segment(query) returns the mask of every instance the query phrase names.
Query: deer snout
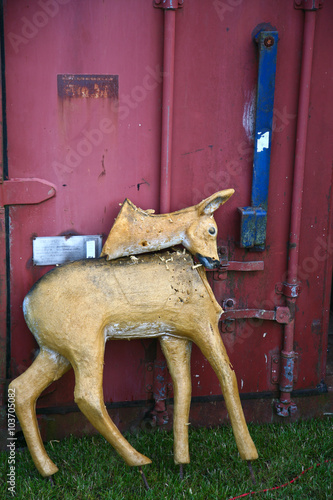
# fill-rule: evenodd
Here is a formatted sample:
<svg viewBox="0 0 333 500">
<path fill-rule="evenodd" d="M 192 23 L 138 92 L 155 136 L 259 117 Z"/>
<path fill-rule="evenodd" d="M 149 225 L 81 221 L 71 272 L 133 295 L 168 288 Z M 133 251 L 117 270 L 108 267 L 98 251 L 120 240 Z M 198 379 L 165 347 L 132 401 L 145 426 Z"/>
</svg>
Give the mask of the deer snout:
<svg viewBox="0 0 333 500">
<path fill-rule="evenodd" d="M 209 257 L 202 256 L 201 254 L 197 253 L 196 256 L 200 263 L 207 269 L 215 269 L 219 267 L 220 265 L 220 261 Z"/>
</svg>

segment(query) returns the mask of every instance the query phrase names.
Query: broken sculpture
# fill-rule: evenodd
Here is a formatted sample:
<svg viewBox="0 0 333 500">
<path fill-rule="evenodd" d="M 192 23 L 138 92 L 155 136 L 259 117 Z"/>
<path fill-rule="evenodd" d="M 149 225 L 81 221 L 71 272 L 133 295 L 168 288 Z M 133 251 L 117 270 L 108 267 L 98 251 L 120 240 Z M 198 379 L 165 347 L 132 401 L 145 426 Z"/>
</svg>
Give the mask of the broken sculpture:
<svg viewBox="0 0 333 500">
<path fill-rule="evenodd" d="M 115 449 L 128 465 L 141 467 L 152 461 L 134 449 L 122 435 L 111 419 L 104 404 L 102 385 L 105 341 L 115 339 L 158 338 L 167 361 L 174 387 L 174 461 L 178 464 L 189 464 L 188 424 L 191 396 L 190 366 L 191 346 L 193 341 L 211 365 L 219 380 L 241 458 L 250 462 L 259 456 L 248 430 L 240 401 L 235 373 L 229 360 L 218 329 L 218 321 L 223 311 L 217 302 L 207 280 L 204 266 L 210 269 L 219 265 L 216 240 L 217 228 L 213 216 L 215 210 L 233 194 L 233 189 L 218 192 L 195 206 L 169 214 L 153 215 L 136 207 L 126 199 L 103 249 L 101 258 L 77 261 L 55 268 L 38 281 L 24 299 L 23 308 L 25 319 L 40 348 L 39 353 L 30 367 L 10 384 L 16 395 L 16 412 L 34 463 L 42 476 L 51 476 L 59 470 L 46 453 L 37 424 L 35 407 L 37 398 L 45 388 L 73 367 L 75 374 L 75 400 L 80 409 L 92 424 Z M 186 250 L 160 250 L 181 243 Z M 203 265 L 194 264 L 193 253 Z"/>
</svg>

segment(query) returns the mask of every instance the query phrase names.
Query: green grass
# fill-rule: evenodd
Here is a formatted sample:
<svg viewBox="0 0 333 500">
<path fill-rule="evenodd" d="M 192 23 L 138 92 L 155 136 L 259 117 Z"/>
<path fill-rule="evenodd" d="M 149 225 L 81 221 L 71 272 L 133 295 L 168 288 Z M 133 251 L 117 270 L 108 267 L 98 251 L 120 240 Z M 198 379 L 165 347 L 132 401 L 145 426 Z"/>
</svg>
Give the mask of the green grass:
<svg viewBox="0 0 333 500">
<path fill-rule="evenodd" d="M 285 499 L 333 499 L 333 461 L 323 463 L 333 457 L 333 421 L 329 418 L 321 420 L 312 420 L 290 424 L 248 425 L 259 452 L 259 460 L 252 463 L 257 482 L 256 486 L 252 485 L 247 464 L 240 460 L 230 426 L 213 429 L 190 429 L 191 464 L 184 467 L 184 481 L 180 480 L 178 467 L 173 464 L 173 438 L 171 433 L 160 431 L 140 433 L 136 435 L 127 434 L 126 437 L 135 448 L 152 459 L 153 464 L 144 468 L 151 489 L 147 493 L 137 469 L 128 467 L 101 436 L 78 438 L 71 436 L 61 442 L 51 442 L 46 445 L 46 450 L 59 468 L 54 485 L 41 477 L 35 468 L 27 449 L 16 450 L 16 498 L 37 500 L 60 499 L 96 500 L 101 499 L 146 499 L 227 499 L 251 491 L 256 491 L 284 484 L 298 475 L 304 470 L 320 462 L 322 465 L 303 474 L 297 481 L 281 489 L 256 495 L 250 495 L 246 498 Z M 11 498 L 7 490 L 6 478 L 8 463 L 8 455 L 2 451 L 0 455 L 0 499 Z"/>
</svg>

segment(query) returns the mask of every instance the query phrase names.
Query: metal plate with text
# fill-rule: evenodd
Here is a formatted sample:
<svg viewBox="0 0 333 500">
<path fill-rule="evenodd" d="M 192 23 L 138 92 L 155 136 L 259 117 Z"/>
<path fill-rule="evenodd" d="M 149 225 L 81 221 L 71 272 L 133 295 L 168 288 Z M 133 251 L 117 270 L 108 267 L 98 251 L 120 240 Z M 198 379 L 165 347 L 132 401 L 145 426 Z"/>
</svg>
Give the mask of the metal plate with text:
<svg viewBox="0 0 333 500">
<path fill-rule="evenodd" d="M 85 75 L 63 74 L 59 74 L 57 77 L 58 97 L 81 98 L 107 98 L 118 99 L 118 75 Z"/>
<path fill-rule="evenodd" d="M 78 236 L 63 236 L 37 237 L 33 239 L 33 263 L 40 266 L 47 265 L 55 265 L 86 258 L 98 258 L 102 249 L 102 235 L 80 235 Z"/>
</svg>

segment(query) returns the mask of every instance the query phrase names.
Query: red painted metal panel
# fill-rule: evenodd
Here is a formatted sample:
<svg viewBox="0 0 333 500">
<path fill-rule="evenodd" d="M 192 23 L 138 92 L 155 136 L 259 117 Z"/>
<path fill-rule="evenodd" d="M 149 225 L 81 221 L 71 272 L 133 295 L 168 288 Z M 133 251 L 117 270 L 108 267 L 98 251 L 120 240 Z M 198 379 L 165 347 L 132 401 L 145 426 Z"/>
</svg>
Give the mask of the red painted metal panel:
<svg viewBox="0 0 333 500">
<path fill-rule="evenodd" d="M 17 0 L 4 6 L 6 68 L 9 178 L 39 178 L 56 185 L 56 196 L 38 205 L 10 206 L 11 300 L 11 368 L 13 378 L 27 368 L 32 360 L 37 346 L 24 323 L 21 306 L 23 297 L 32 285 L 48 269 L 32 266 L 32 237 L 67 234 L 108 234 L 120 202 L 127 196 L 139 207 L 160 209 L 161 128 L 163 39 L 163 10 L 155 9 L 150 1 L 113 1 Z M 237 193 L 216 214 L 219 231 L 219 245 L 227 247 L 230 264 L 226 280 L 210 280 L 219 303 L 229 298 L 234 299 L 238 309 L 273 311 L 286 305 L 284 296 L 276 292 L 276 285 L 286 279 L 301 58 L 304 21 L 304 11 L 295 9 L 289 0 L 274 1 L 226 2 L 185 0 L 183 8 L 173 13 L 176 21 L 173 129 L 169 178 L 171 211 L 191 205 L 220 189 L 234 187 Z M 316 23 L 301 223 L 299 276 L 303 286 L 296 306 L 295 349 L 298 354 L 298 376 L 295 389 L 313 390 L 325 376 L 329 300 L 332 270 L 331 175 L 332 142 L 332 68 L 330 64 L 330 24 L 333 14 L 333 6 L 327 3 L 316 14 Z M 267 249 L 258 253 L 238 247 L 240 221 L 237 208 L 249 205 L 251 192 L 253 147 L 253 125 L 257 72 L 257 49 L 251 34 L 261 22 L 269 22 L 279 33 L 267 229 Z M 279 389 L 272 378 L 272 357 L 279 356 L 283 343 L 283 325 L 271 320 L 237 319 L 235 331 L 222 334 L 237 376 L 241 393 L 262 393 Z M 144 341 L 109 342 L 106 349 L 104 386 L 106 403 L 145 400 L 151 397 L 153 381 L 151 367 L 156 354 L 156 343 Z M 192 359 L 193 397 L 221 394 L 218 381 L 203 356 L 194 347 Z M 73 375 L 69 373 L 44 393 L 39 403 L 40 407 L 67 406 L 73 403 Z M 109 75 L 117 85 L 108 88 L 104 80 L 95 81 L 96 75 Z M 58 80 L 75 87 L 65 91 L 58 90 Z M 254 269 L 248 262 L 264 262 Z M 88 75 L 79 79 L 70 75 Z M 197 411 L 194 418 L 201 421 Z"/>
<path fill-rule="evenodd" d="M 30 365 L 35 353 L 36 344 L 24 325 L 21 305 L 25 293 L 46 269 L 33 267 L 31 239 L 35 236 L 47 236 L 67 233 L 82 234 L 107 234 L 119 209 L 118 205 L 127 196 L 136 204 L 144 208 L 158 208 L 160 121 L 162 30 L 162 13 L 152 8 L 150 2 L 127 1 L 125 9 L 123 2 L 73 2 L 50 2 L 56 10 L 52 13 L 46 9 L 47 2 L 23 1 L 6 4 L 5 11 L 6 72 L 8 115 L 8 148 L 10 177 L 41 177 L 57 186 L 57 197 L 37 206 L 16 206 L 10 208 L 11 232 L 11 246 L 12 376 L 16 376 Z M 144 366 L 146 342 L 117 342 L 107 346 L 105 364 L 105 398 L 106 402 L 146 399 Z M 119 97 L 70 97 L 58 94 L 57 79 L 60 74 L 93 75 L 119 75 Z M 56 390 L 40 403 L 45 406 L 71 403 L 73 399 L 72 382 L 68 386 L 69 375 L 56 384 L 62 388 L 60 397 Z"/>
</svg>

